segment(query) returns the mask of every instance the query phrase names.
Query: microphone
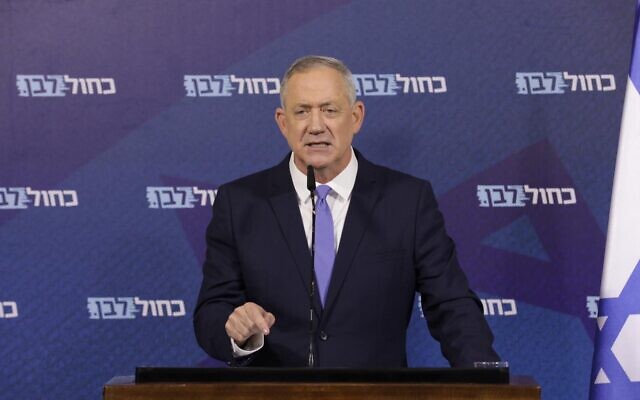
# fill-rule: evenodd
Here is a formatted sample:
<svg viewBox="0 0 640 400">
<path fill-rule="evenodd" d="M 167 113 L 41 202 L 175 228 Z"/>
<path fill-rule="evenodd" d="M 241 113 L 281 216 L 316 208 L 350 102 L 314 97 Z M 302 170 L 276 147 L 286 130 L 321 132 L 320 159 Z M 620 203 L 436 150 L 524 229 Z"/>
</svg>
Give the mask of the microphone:
<svg viewBox="0 0 640 400">
<path fill-rule="evenodd" d="M 309 191 L 313 194 L 314 193 L 316 188 L 315 177 L 315 173 L 313 168 L 310 164 L 307 168 L 307 187 Z"/>
<path fill-rule="evenodd" d="M 315 363 L 314 356 L 314 336 L 313 303 L 315 292 L 315 270 L 314 266 L 315 260 L 315 226 L 316 220 L 315 197 L 315 191 L 316 187 L 314 170 L 312 166 L 308 164 L 307 169 L 307 187 L 310 192 L 312 204 L 312 219 L 311 242 L 311 264 L 310 273 L 309 318 L 309 344 L 308 367 L 314 367 Z"/>
</svg>

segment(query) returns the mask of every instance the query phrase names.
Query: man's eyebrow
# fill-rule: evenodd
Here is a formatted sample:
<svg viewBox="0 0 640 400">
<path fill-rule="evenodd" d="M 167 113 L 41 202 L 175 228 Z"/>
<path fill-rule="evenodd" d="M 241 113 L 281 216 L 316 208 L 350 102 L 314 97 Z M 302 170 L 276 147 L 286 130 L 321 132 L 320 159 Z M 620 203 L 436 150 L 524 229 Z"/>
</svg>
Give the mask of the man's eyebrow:
<svg viewBox="0 0 640 400">
<path fill-rule="evenodd" d="M 313 107 L 313 105 L 309 103 L 305 103 L 301 102 L 302 103 L 297 103 L 292 106 L 296 107 L 309 108 Z M 331 101 L 326 101 L 324 102 L 319 104 L 319 107 L 324 107 L 332 105 L 335 105 L 335 102 Z"/>
</svg>

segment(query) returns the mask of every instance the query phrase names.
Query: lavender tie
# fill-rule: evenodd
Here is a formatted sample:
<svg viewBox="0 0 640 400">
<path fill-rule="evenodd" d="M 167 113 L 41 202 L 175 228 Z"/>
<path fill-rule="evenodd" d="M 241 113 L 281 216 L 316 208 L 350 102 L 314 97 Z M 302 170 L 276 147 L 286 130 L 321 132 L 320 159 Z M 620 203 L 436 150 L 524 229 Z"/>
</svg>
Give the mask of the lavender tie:
<svg viewBox="0 0 640 400">
<path fill-rule="evenodd" d="M 334 237 L 334 229 L 332 216 L 326 198 L 331 189 L 328 185 L 321 185 L 316 188 L 317 199 L 316 208 L 315 245 L 314 253 L 315 261 L 314 265 L 317 283 L 322 305 L 324 306 L 335 258 Z"/>
</svg>

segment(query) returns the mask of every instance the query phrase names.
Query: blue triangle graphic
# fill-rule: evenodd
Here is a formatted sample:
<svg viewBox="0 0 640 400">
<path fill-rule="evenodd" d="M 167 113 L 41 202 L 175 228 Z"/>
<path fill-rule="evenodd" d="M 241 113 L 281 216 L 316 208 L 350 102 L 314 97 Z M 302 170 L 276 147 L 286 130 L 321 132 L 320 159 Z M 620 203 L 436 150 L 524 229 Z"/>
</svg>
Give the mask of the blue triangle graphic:
<svg viewBox="0 0 640 400">
<path fill-rule="evenodd" d="M 483 245 L 538 259 L 544 261 L 551 261 L 528 217 L 526 215 L 517 219 L 510 224 L 491 234 L 482 241 Z"/>
</svg>

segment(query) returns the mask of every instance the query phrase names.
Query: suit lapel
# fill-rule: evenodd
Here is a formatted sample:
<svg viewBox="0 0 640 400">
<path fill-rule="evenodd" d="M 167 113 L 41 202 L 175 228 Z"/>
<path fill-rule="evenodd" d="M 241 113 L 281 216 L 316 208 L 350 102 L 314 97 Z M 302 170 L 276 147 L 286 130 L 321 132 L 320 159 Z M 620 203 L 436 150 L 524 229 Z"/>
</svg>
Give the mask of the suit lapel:
<svg viewBox="0 0 640 400">
<path fill-rule="evenodd" d="M 269 201 L 274 212 L 280 228 L 296 265 L 301 281 L 305 288 L 307 295 L 310 293 L 309 286 L 311 271 L 311 255 L 309 250 L 299 209 L 297 197 L 291 178 L 288 165 L 289 156 L 287 156 L 284 161 L 274 168 L 270 176 L 270 186 Z M 319 317 L 321 314 L 321 305 L 317 289 L 314 298 L 314 309 Z"/>
<path fill-rule="evenodd" d="M 347 214 L 338 250 L 335 261 L 324 310 L 325 316 L 329 314 L 340 292 L 342 286 L 350 268 L 368 223 L 371 214 L 381 192 L 382 182 L 376 174 L 376 167 L 365 159 L 356 151 L 358 162 L 358 171 Z"/>
</svg>

